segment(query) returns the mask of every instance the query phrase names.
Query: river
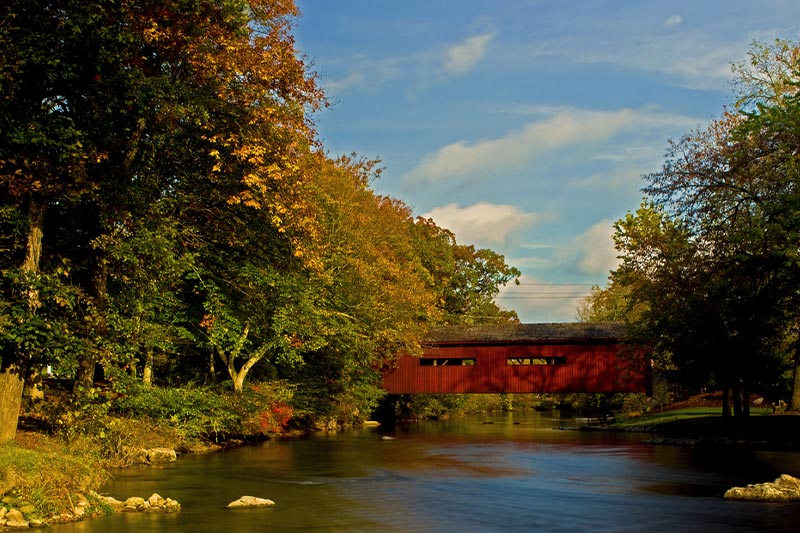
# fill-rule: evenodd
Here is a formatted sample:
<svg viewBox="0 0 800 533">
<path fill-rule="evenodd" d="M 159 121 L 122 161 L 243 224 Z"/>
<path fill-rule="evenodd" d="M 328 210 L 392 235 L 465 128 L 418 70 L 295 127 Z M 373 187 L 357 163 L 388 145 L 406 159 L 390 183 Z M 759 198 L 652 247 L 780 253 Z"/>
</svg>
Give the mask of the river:
<svg viewBox="0 0 800 533">
<path fill-rule="evenodd" d="M 381 439 L 388 430 L 371 428 L 267 443 L 210 454 L 187 455 L 164 467 L 119 471 L 101 492 L 123 499 L 133 495 L 147 497 L 154 492 L 181 501 L 182 511 L 175 515 L 121 514 L 53 527 L 55 533 L 204 532 L 534 532 L 566 531 L 616 532 L 635 531 L 658 532 L 799 531 L 800 504 L 766 504 L 724 501 L 721 496 L 729 486 L 770 481 L 782 472 L 800 476 L 800 453 L 707 450 L 642 444 L 640 434 L 554 430 L 564 424 L 557 413 L 513 413 L 411 424 L 390 432 L 394 440 Z M 244 494 L 274 499 L 274 508 L 228 511 L 223 507 Z"/>
</svg>

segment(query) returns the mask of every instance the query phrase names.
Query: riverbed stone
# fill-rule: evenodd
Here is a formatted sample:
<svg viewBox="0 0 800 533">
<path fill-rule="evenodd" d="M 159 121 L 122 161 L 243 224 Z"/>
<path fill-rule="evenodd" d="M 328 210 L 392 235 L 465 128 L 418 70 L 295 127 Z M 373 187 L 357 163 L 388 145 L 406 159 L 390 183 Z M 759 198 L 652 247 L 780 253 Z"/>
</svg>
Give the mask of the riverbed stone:
<svg viewBox="0 0 800 533">
<path fill-rule="evenodd" d="M 177 454 L 175 450 L 170 448 L 152 448 L 145 451 L 147 461 L 151 464 L 161 464 L 177 461 Z"/>
<path fill-rule="evenodd" d="M 109 496 L 100 496 L 99 498 L 106 504 L 110 506 L 116 513 L 122 510 L 125 504 L 125 503 L 113 497 Z"/>
<path fill-rule="evenodd" d="M 18 528 L 20 529 L 29 527 L 29 522 L 25 520 L 24 516 L 19 510 L 15 509 L 10 509 L 4 516 L 5 523 L 5 527 L 12 528 Z"/>
<path fill-rule="evenodd" d="M 275 502 L 268 499 L 251 496 L 243 496 L 238 499 L 228 504 L 227 509 L 234 509 L 253 508 L 274 506 Z"/>
<path fill-rule="evenodd" d="M 145 508 L 146 501 L 141 497 L 130 497 L 125 500 L 122 510 L 127 512 L 130 511 L 139 511 Z"/>
<path fill-rule="evenodd" d="M 783 474 L 772 482 L 756 484 L 750 484 L 745 487 L 734 487 L 730 489 L 724 494 L 724 498 L 730 500 L 754 501 L 769 502 L 777 502 L 800 501 L 800 479 L 791 476 L 786 474 Z"/>
</svg>

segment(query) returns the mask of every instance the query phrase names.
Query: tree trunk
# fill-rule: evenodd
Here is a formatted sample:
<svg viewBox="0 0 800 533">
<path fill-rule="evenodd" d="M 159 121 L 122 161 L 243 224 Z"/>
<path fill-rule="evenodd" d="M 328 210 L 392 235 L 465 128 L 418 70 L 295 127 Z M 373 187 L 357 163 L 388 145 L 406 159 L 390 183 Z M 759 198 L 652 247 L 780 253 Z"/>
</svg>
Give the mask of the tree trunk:
<svg viewBox="0 0 800 533">
<path fill-rule="evenodd" d="M 95 328 L 95 335 L 101 338 L 105 337 L 107 333 L 106 318 L 108 308 L 107 295 L 107 279 L 108 275 L 105 260 L 98 256 L 96 270 L 93 281 L 94 297 L 95 305 L 97 314 Z M 86 389 L 91 388 L 94 384 L 96 364 L 100 359 L 98 352 L 99 348 L 86 350 L 79 362 L 73 387 L 73 394 L 77 394 L 80 389 Z"/>
<path fill-rule="evenodd" d="M 207 384 L 216 384 L 216 373 L 215 366 L 214 351 L 210 349 L 209 356 L 209 361 L 208 372 L 206 380 Z"/>
<path fill-rule="evenodd" d="M 723 420 L 727 421 L 731 418 L 730 399 L 730 389 L 726 384 L 723 388 L 723 399 L 722 404 L 723 410 L 722 414 L 723 416 Z"/>
<path fill-rule="evenodd" d="M 797 339 L 795 346 L 794 369 L 794 376 L 792 390 L 788 410 L 791 411 L 796 412 L 800 411 L 800 338 Z"/>
<path fill-rule="evenodd" d="M 143 372 L 142 377 L 142 383 L 147 387 L 152 386 L 152 376 L 153 372 L 154 356 L 152 350 L 147 350 L 145 357 Z"/>
<path fill-rule="evenodd" d="M 741 388 L 738 383 L 732 387 L 732 394 L 733 402 L 734 418 L 740 418 L 742 415 L 742 403 Z"/>
<path fill-rule="evenodd" d="M 11 365 L 0 371 L 0 442 L 5 442 L 14 438 L 16 434 L 21 406 L 24 384 L 24 373 L 22 368 L 16 365 Z"/>
<path fill-rule="evenodd" d="M 2 370 L 0 374 L 0 441 L 6 441 L 14 438 L 16 434 L 24 389 L 25 375 L 30 354 L 17 353 L 17 360 L 4 360 Z M 36 198 L 32 197 L 28 199 L 27 211 L 28 232 L 26 244 L 26 254 L 21 267 L 22 272 L 27 276 L 30 282 L 26 293 L 28 312 L 32 314 L 41 306 L 38 291 L 33 283 L 39 274 L 39 270 L 44 229 L 45 206 Z"/>
<path fill-rule="evenodd" d="M 28 231 L 26 247 L 26 255 L 22 265 L 22 271 L 31 276 L 38 276 L 41 255 L 44 230 L 44 224 L 45 208 L 36 198 L 30 198 L 28 202 L 28 211 L 27 215 L 28 225 Z M 29 291 L 29 307 L 37 308 L 39 305 L 38 294 L 32 295 Z"/>
<path fill-rule="evenodd" d="M 745 418 L 750 416 L 750 397 L 749 388 L 745 379 L 742 384 L 741 392 L 742 402 L 742 414 Z"/>
</svg>

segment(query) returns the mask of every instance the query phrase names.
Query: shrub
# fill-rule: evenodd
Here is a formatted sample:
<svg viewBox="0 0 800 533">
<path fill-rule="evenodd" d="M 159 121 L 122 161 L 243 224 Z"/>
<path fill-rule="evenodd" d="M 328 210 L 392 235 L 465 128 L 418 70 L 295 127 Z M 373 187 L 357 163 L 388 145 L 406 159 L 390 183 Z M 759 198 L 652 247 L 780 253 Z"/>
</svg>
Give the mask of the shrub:
<svg viewBox="0 0 800 533">
<path fill-rule="evenodd" d="M 282 381 L 250 385 L 239 396 L 227 390 L 222 392 L 212 387 L 199 387 L 187 386 L 176 388 L 166 388 L 135 386 L 114 402 L 113 411 L 122 415 L 139 418 L 146 417 L 157 423 L 166 422 L 177 431 L 179 435 L 190 441 L 205 440 L 216 442 L 232 438 L 247 438 L 267 435 L 275 432 L 287 422 L 291 412 L 288 408 L 288 402 L 291 398 L 291 390 Z M 285 406 L 275 410 L 276 404 Z"/>
</svg>

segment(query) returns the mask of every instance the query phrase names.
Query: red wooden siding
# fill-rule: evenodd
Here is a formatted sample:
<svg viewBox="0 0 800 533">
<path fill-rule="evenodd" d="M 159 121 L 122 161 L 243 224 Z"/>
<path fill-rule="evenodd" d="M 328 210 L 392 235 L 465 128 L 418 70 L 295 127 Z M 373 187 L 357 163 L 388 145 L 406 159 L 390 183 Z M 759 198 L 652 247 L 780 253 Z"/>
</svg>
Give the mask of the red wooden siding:
<svg viewBox="0 0 800 533">
<path fill-rule="evenodd" d="M 633 345 L 610 339 L 563 341 L 551 339 L 543 341 L 482 342 L 457 344 L 447 343 L 428 345 L 422 357 L 402 356 L 395 367 L 384 372 L 384 389 L 391 394 L 442 393 L 493 393 L 644 392 L 648 390 L 648 373 L 644 351 Z M 476 359 L 473 366 L 426 366 L 420 364 L 420 359 Z M 509 365 L 506 360 L 510 358 L 557 358 L 558 364 Z"/>
</svg>

